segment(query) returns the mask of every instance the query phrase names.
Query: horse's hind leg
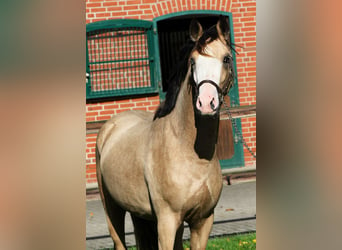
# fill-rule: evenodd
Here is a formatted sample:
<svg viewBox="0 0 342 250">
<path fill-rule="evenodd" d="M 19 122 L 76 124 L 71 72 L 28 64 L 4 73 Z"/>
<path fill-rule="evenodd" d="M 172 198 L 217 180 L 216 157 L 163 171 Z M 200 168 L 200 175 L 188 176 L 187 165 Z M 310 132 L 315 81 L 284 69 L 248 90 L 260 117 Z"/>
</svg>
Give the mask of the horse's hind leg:
<svg viewBox="0 0 342 250">
<path fill-rule="evenodd" d="M 134 227 L 134 232 L 136 241 L 136 245 L 138 250 L 158 250 L 158 240 L 157 223 L 154 221 L 145 220 L 131 214 L 132 219 Z"/>
<path fill-rule="evenodd" d="M 102 174 L 100 168 L 100 163 L 99 165 L 100 159 L 98 149 L 96 148 L 97 173 L 98 185 L 101 198 L 105 212 L 109 232 L 113 240 L 114 244 L 114 250 L 126 250 L 125 243 L 124 221 L 125 215 L 125 211 L 119 206 L 115 202 L 110 195 L 104 182 L 103 181 Z"/>
</svg>

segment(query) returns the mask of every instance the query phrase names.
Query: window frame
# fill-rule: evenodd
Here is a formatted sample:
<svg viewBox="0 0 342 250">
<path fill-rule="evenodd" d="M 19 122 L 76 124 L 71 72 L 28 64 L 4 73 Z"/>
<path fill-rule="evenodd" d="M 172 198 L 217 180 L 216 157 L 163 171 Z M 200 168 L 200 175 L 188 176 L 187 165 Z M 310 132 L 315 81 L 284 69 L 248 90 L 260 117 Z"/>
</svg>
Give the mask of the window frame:
<svg viewBox="0 0 342 250">
<path fill-rule="evenodd" d="M 132 19 L 112 19 L 86 24 L 86 32 L 87 36 L 86 43 L 86 72 L 88 76 L 86 84 L 86 97 L 87 101 L 94 99 L 111 98 L 127 96 L 137 95 L 158 93 L 158 85 L 156 80 L 155 69 L 155 55 L 153 27 L 153 22 L 144 20 Z M 147 37 L 147 42 L 148 56 L 150 79 L 150 86 L 145 87 L 133 88 L 109 89 L 111 90 L 93 91 L 92 88 L 92 78 L 90 72 L 89 52 L 88 47 L 88 34 L 91 32 L 105 30 L 128 30 L 134 28 L 145 29 Z"/>
</svg>

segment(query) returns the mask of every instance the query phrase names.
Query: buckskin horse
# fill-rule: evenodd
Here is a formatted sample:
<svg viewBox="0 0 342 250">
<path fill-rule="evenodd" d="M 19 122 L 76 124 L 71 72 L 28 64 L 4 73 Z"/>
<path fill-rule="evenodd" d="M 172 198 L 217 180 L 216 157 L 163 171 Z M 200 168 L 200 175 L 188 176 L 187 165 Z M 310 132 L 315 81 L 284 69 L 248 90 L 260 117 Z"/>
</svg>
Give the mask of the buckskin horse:
<svg viewBox="0 0 342 250">
<path fill-rule="evenodd" d="M 157 249 L 162 250 L 183 249 L 182 240 L 184 221 L 188 223 L 191 233 L 191 249 L 205 249 L 212 226 L 214 217 L 213 213 L 222 189 L 222 179 L 219 161 L 216 155 L 216 146 L 218 135 L 219 111 L 223 98 L 228 92 L 234 80 L 232 49 L 230 42 L 228 19 L 221 16 L 216 24 L 205 31 L 197 20 L 192 20 L 190 27 L 190 37 L 189 42 L 182 52 L 183 59 L 178 65 L 178 69 L 171 79 L 165 101 L 160 105 L 155 114 L 145 111 L 127 111 L 115 116 L 104 124 L 100 130 L 97 138 L 96 153 L 97 174 L 99 189 L 106 215 L 108 227 L 116 250 L 126 249 L 125 241 L 124 220 L 126 210 L 131 214 L 138 249 L 149 250 Z"/>
</svg>

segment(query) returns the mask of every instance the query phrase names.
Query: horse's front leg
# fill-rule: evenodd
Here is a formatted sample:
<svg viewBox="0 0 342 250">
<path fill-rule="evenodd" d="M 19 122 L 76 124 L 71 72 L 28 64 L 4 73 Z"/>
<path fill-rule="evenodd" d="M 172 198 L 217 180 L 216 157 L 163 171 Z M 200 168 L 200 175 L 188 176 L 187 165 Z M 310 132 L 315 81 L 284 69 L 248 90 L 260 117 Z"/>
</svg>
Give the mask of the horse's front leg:
<svg viewBox="0 0 342 250">
<path fill-rule="evenodd" d="M 174 249 L 175 239 L 177 231 L 180 227 L 181 223 L 178 215 L 171 212 L 169 212 L 163 211 L 163 212 L 158 215 L 160 216 L 157 216 L 158 220 L 158 242 L 159 250 L 172 250 Z"/>
<path fill-rule="evenodd" d="M 196 222 L 190 224 L 191 237 L 190 242 L 191 250 L 205 250 L 214 219 L 214 215 L 212 213 L 208 218 L 204 218 Z"/>
</svg>

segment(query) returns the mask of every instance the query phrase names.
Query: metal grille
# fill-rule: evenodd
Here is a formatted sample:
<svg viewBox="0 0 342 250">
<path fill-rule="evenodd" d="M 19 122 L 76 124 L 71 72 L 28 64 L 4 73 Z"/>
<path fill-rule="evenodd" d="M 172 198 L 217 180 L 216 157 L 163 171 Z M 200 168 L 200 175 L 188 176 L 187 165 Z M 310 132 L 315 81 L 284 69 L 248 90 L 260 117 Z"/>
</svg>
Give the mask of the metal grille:
<svg viewBox="0 0 342 250">
<path fill-rule="evenodd" d="M 87 32 L 88 70 L 90 78 L 87 95 L 88 98 L 95 97 L 120 96 L 124 95 L 146 93 L 154 90 L 153 77 L 153 56 L 150 51 L 154 50 L 148 47 L 153 45 L 151 43 L 151 35 L 152 27 L 148 28 L 144 27 L 132 27 L 114 28 L 98 29 Z"/>
</svg>

